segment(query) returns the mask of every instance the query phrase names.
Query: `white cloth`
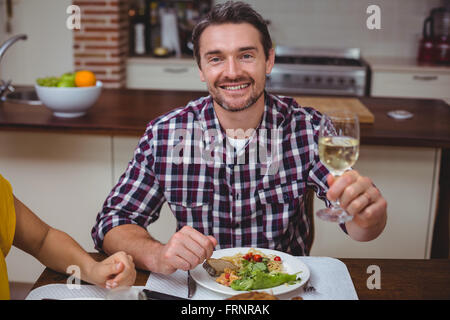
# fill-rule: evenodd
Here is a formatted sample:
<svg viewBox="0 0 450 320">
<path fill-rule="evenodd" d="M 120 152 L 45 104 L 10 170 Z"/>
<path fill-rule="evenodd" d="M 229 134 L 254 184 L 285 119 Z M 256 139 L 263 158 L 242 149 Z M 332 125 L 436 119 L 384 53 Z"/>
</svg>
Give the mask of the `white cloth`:
<svg viewBox="0 0 450 320">
<path fill-rule="evenodd" d="M 278 296 L 279 299 L 285 300 L 289 300 L 293 297 L 300 296 L 305 300 L 357 300 L 358 297 L 349 273 L 347 268 L 344 263 L 335 258 L 323 257 L 298 257 L 301 261 L 307 265 L 310 270 L 310 285 L 314 286 L 316 290 L 313 292 L 303 292 L 302 287 L 291 292 Z M 53 284 L 37 288 L 30 292 L 25 300 L 39 300 L 44 298 L 51 299 L 103 299 L 107 298 L 108 290 L 92 285 L 81 285 L 79 289 L 71 289 L 65 284 Z M 187 272 L 179 270 L 170 275 L 163 275 L 155 273 L 151 273 L 145 286 L 140 286 L 132 287 L 141 290 L 144 288 L 181 297 L 186 298 L 188 293 L 187 282 Z M 195 300 L 222 300 L 228 298 L 229 296 L 217 293 L 205 288 L 198 284 L 196 292 L 192 299 Z"/>
<path fill-rule="evenodd" d="M 300 288 L 291 292 L 278 296 L 279 299 L 288 300 L 299 295 L 305 300 L 357 300 L 358 297 L 349 273 L 347 268 L 344 263 L 337 259 L 326 257 L 304 257 L 298 257 L 301 261 L 307 265 L 310 270 L 310 283 L 316 290 L 313 292 L 305 292 Z M 187 296 L 187 272 L 179 270 L 171 275 L 164 275 L 151 273 L 145 288 L 186 298 Z M 229 296 L 214 292 L 197 284 L 196 294 L 191 298 L 194 300 L 222 300 L 228 298 Z"/>
</svg>

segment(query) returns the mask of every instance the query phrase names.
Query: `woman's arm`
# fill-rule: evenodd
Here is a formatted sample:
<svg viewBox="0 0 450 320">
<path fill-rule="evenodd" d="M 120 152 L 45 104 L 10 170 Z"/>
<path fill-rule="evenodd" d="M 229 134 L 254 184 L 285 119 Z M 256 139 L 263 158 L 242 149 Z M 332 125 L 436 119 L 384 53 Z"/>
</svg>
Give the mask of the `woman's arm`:
<svg viewBox="0 0 450 320">
<path fill-rule="evenodd" d="M 108 258 L 101 262 L 97 262 L 73 239 L 67 234 L 51 227 L 45 223 L 38 217 L 18 199 L 14 196 L 14 203 L 16 215 L 16 227 L 13 245 L 37 258 L 41 263 L 54 270 L 62 273 L 66 273 L 67 268 L 72 265 L 77 265 L 80 269 L 82 280 L 104 287 L 113 287 L 121 285 L 133 285 L 136 277 L 136 273 L 131 256 L 124 253 L 120 252 Z"/>
</svg>

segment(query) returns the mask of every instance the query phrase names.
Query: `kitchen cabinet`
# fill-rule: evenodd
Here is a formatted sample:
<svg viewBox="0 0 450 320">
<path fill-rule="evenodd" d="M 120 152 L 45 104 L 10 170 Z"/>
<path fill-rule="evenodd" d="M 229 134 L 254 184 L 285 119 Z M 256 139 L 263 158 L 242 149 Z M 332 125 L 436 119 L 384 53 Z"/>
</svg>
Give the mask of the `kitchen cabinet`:
<svg viewBox="0 0 450 320">
<path fill-rule="evenodd" d="M 371 89 L 371 96 L 376 97 L 402 97 L 442 99 L 450 104 L 450 91 L 447 89 L 450 88 L 450 67 L 426 66 L 418 66 L 414 60 L 397 58 L 367 58 L 372 70 Z"/>
<path fill-rule="evenodd" d="M 86 250 L 93 251 L 94 247 L 90 235 L 96 216 L 112 186 L 111 136 L 94 136 L 79 134 L 69 134 L 34 132 L 9 132 L 1 131 L 0 136 L 0 172 L 12 185 L 14 194 L 46 223 L 69 234 Z M 28 282 L 34 282 L 44 269 L 41 263 L 31 256 L 13 247 L 7 257 L 9 281 Z"/>
<path fill-rule="evenodd" d="M 53 227 L 65 232 L 75 239 L 84 249 L 90 252 L 96 251 L 90 234 L 97 215 L 109 193 L 126 168 L 140 137 L 128 137 L 56 133 L 18 132 L 0 132 L 0 172 L 12 185 L 14 194 L 45 222 Z M 44 269 L 43 265 L 33 257 L 14 247 L 7 256 L 7 261 L 9 281 L 26 282 L 34 282 Z M 176 221 L 168 207 L 165 203 L 157 222 L 149 226 L 148 230 L 159 241 L 166 242 L 175 231 Z"/>
<path fill-rule="evenodd" d="M 310 255 L 359 258 L 385 258 L 426 259 L 430 258 L 432 237 L 437 200 L 440 161 L 441 155 L 440 149 L 430 148 L 396 147 L 380 146 L 362 146 L 360 151 L 360 155 L 355 167 L 358 172 L 371 178 L 376 186 L 380 189 L 388 204 L 388 218 L 385 230 L 377 239 L 369 242 L 358 242 L 345 235 L 336 224 L 320 220 L 315 216 L 315 239 Z M 316 211 L 324 206 L 322 201 L 315 198 L 314 209 Z"/>
<path fill-rule="evenodd" d="M 198 67 L 194 59 L 188 58 L 181 59 L 171 58 L 166 59 L 162 58 L 129 58 L 127 61 L 127 88 L 134 89 L 151 89 L 174 90 L 207 91 L 206 84 L 200 80 Z"/>
</svg>

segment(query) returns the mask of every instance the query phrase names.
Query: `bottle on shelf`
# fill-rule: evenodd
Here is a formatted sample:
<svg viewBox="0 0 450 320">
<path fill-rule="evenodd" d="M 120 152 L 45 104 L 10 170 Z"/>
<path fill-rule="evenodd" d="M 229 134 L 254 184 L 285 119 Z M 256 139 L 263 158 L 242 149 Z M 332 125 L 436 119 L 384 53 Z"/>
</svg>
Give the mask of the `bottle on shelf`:
<svg viewBox="0 0 450 320">
<path fill-rule="evenodd" d="M 149 52 L 153 54 L 153 50 L 161 46 L 161 38 L 160 15 L 159 11 L 160 7 L 158 1 L 150 1 L 149 6 L 149 33 L 148 31 Z"/>
<path fill-rule="evenodd" d="M 137 55 L 142 55 L 146 54 L 146 27 L 145 0 L 139 0 L 137 4 L 138 4 L 135 18 L 134 29 L 134 53 Z"/>
</svg>

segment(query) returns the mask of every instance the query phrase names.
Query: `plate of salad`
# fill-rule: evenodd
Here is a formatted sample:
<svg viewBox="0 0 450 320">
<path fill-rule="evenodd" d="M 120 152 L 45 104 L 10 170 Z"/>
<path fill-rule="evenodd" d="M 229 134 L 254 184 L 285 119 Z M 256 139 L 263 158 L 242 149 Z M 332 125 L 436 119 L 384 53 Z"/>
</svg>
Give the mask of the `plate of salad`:
<svg viewBox="0 0 450 320">
<path fill-rule="evenodd" d="M 310 272 L 307 266 L 298 258 L 283 252 L 269 249 L 257 248 L 230 248 L 215 251 L 210 259 L 205 260 L 203 264 L 199 265 L 190 272 L 192 277 L 199 285 L 216 292 L 228 295 L 235 295 L 239 293 L 250 291 L 261 291 L 276 295 L 287 293 L 303 286 L 308 280 L 310 276 Z"/>
</svg>

